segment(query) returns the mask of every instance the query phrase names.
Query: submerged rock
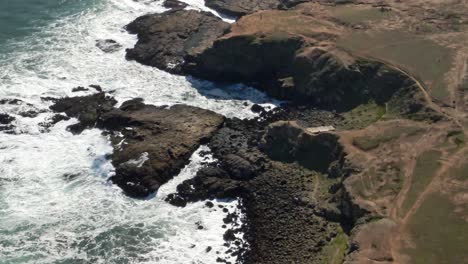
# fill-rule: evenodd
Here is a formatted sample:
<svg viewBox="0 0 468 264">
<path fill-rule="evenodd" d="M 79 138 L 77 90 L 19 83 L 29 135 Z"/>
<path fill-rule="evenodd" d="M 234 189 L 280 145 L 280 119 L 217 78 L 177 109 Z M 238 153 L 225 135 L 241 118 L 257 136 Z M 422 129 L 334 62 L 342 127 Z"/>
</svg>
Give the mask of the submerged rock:
<svg viewBox="0 0 468 264">
<path fill-rule="evenodd" d="M 180 10 L 178 9 L 183 9 L 188 6 L 186 3 L 176 0 L 166 0 L 163 2 L 163 6 L 166 8 Z"/>
<path fill-rule="evenodd" d="M 198 53 L 210 46 L 214 40 L 222 35 L 228 30 L 229 24 L 223 21 L 219 18 L 208 12 L 201 12 L 193 10 L 182 10 L 178 9 L 159 14 L 152 14 L 143 16 L 138 18 L 127 26 L 127 30 L 133 34 L 138 34 L 138 41 L 134 48 L 127 50 L 127 59 L 135 60 L 143 64 L 153 66 L 166 71 L 174 73 L 181 73 L 181 67 L 184 62 L 185 55 L 193 55 Z"/>
<path fill-rule="evenodd" d="M 116 41 L 111 39 L 105 39 L 103 40 L 96 40 L 96 46 L 101 50 L 106 53 L 112 53 L 117 51 L 121 49 L 122 47 L 123 46 Z"/>
<path fill-rule="evenodd" d="M 9 115 L 4 113 L 0 113 L 0 123 L 1 125 L 5 125 L 10 124 L 13 120 L 14 122 L 15 118 Z"/>
</svg>

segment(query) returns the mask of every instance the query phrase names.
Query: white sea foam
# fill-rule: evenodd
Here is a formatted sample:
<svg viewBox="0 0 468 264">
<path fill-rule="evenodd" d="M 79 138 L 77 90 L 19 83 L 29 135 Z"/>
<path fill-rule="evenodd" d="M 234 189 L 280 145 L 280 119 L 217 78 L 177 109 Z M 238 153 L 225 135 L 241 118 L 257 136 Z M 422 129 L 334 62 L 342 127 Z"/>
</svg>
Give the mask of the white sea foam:
<svg viewBox="0 0 468 264">
<path fill-rule="evenodd" d="M 179 183 L 194 176 L 204 158 L 199 155 L 200 151 L 208 149 L 204 146 L 192 156 L 190 164 L 173 180 L 161 188 L 154 199 L 137 200 L 127 197 L 116 187 L 105 180 L 113 173 L 113 167 L 104 157 L 113 150 L 99 130 L 87 130 L 77 137 L 63 130 L 71 122 L 61 122 L 48 133 L 12 135 L 0 134 L 0 161 L 2 165 L 0 169 L 0 224 L 0 257 L 1 263 L 54 263 L 54 261 L 89 261 L 93 263 L 179 263 L 214 263 L 218 256 L 226 256 L 222 236 L 225 230 L 221 226 L 224 215 L 218 207 L 206 208 L 203 202 L 193 203 L 184 208 L 176 208 L 163 201 L 166 195 L 174 191 Z M 223 205 L 231 211 L 236 210 L 237 201 L 213 201 L 217 205 Z M 198 230 L 196 223 L 201 224 L 205 229 Z M 206 252 L 208 245 L 214 250 Z"/>
<path fill-rule="evenodd" d="M 136 40 L 136 36 L 127 34 L 123 27 L 138 16 L 147 13 L 164 11 L 159 2 L 136 2 L 132 0 L 109 0 L 108 4 L 82 14 L 59 21 L 23 42 L 17 52 L 13 54 L 14 59 L 0 63 L 1 95 L 4 97 L 21 98 L 36 105 L 41 105 L 40 96 L 72 96 L 71 88 L 91 84 L 101 84 L 105 91 L 111 92 L 120 102 L 137 97 L 143 97 L 147 103 L 162 105 L 183 103 L 198 106 L 218 112 L 231 117 L 250 118 L 256 116 L 250 110 L 252 103 L 277 104 L 257 90 L 241 85 L 216 86 L 212 83 L 174 75 L 131 61 L 125 60 L 125 48 L 132 48 Z M 123 45 L 122 49 L 114 53 L 105 53 L 95 46 L 98 39 L 113 39 Z M 212 96 L 212 91 L 220 88 L 225 92 L 223 96 Z"/>
<path fill-rule="evenodd" d="M 38 124 L 52 117 L 47 103 L 39 98 L 49 96 L 56 97 L 88 94 L 87 92 L 71 93 L 71 88 L 92 84 L 102 85 L 105 91 L 111 92 L 119 102 L 140 96 L 148 103 L 159 105 L 171 105 L 181 103 L 203 107 L 231 117 L 250 118 L 256 115 L 249 110 L 253 103 L 276 104 L 263 94 L 253 89 L 240 85 L 220 87 L 208 82 L 189 79 L 125 60 L 125 49 L 133 46 L 137 38 L 126 33 L 123 26 L 138 16 L 146 13 L 163 11 L 160 1 L 107 0 L 80 14 L 60 20 L 16 45 L 16 51 L 0 62 L 0 98 L 18 98 L 26 102 L 19 105 L 0 105 L 0 112 L 7 112 L 17 118 L 14 122 L 16 134 L 0 133 L 0 263 L 153 263 L 215 263 L 217 256 L 227 257 L 222 236 L 225 230 L 221 227 L 225 214 L 216 206 L 210 209 L 202 202 L 190 204 L 183 208 L 176 208 L 163 201 L 164 196 L 174 191 L 178 183 L 195 175 L 203 158 L 195 152 L 190 163 L 179 176 L 162 187 L 153 199 L 135 200 L 124 195 L 119 188 L 106 181 L 114 171 L 106 157 L 112 150 L 109 141 L 97 129 L 85 130 L 81 135 L 73 135 L 64 129 L 75 120 L 59 122 L 47 132 Z M 94 45 L 98 39 L 114 39 L 125 47 L 114 53 L 104 53 Z M 214 201 L 232 211 L 236 210 L 238 201 Z M 44 111 L 36 117 L 26 119 L 18 114 L 28 110 Z M 198 1 L 188 2 L 198 8 L 207 10 Z M 202 230 L 197 229 L 196 222 L 204 226 Z M 209 253 L 205 251 L 208 246 L 213 248 Z"/>
</svg>

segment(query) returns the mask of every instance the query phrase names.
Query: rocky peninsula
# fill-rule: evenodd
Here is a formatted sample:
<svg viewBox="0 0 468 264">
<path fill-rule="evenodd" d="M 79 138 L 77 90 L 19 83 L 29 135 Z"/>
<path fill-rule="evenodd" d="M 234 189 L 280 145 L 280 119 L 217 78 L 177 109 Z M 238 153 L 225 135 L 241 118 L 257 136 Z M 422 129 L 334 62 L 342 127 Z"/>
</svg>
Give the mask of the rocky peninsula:
<svg viewBox="0 0 468 264">
<path fill-rule="evenodd" d="M 287 103 L 269 112 L 258 105 L 253 108 L 260 116 L 250 120 L 226 118 L 208 110 L 185 105 L 159 107 L 145 104 L 144 99 L 133 99 L 116 108 L 114 99 L 102 92 L 87 96 L 56 99 L 50 109 L 78 119 L 79 123 L 68 128 L 75 133 L 96 126 L 111 136 L 114 152 L 111 158 L 117 174 L 110 179 L 132 197 L 145 198 L 177 174 L 188 163 L 190 155 L 202 144 L 209 146 L 217 162 L 203 167 L 194 178 L 184 182 L 165 200 L 177 207 L 194 201 L 240 198 L 247 220 L 242 227 L 225 231 L 226 246 L 238 245 L 231 253 L 242 263 L 462 263 L 468 256 L 463 249 L 465 238 L 449 236 L 467 226 L 466 130 L 467 50 L 463 43 L 468 33 L 468 6 L 460 1 L 412 1 L 358 1 L 293 1 L 266 0 L 246 1 L 206 0 L 206 5 L 223 14 L 241 17 L 231 25 L 211 13 L 184 9 L 185 5 L 172 0 L 165 3 L 170 10 L 160 14 L 149 14 L 138 18 L 126 27 L 129 32 L 139 37 L 135 47 L 127 50 L 127 58 L 172 73 L 223 83 L 245 83 Z M 427 223 L 427 219 L 434 219 L 450 227 L 442 232 L 432 232 L 436 223 Z M 439 204 L 448 211 L 444 215 L 432 208 Z M 12 121 L 8 116 L 0 116 L 2 126 Z M 242 240 L 235 235 L 240 230 L 246 235 Z M 226 223 L 239 216 L 229 215 Z M 329 127 L 325 131 L 316 127 Z"/>
</svg>

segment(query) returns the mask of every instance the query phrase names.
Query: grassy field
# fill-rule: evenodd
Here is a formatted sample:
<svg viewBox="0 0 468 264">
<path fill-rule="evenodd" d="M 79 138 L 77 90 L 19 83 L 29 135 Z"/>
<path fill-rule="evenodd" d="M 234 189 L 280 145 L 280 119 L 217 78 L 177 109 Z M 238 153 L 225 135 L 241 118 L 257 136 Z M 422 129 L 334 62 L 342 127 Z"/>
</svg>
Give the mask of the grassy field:
<svg viewBox="0 0 468 264">
<path fill-rule="evenodd" d="M 348 243 L 349 239 L 347 235 L 345 234 L 341 228 L 342 227 L 338 227 L 338 233 L 336 237 L 332 239 L 332 240 L 329 245 L 326 246 L 323 250 L 323 256 L 324 256 L 321 263 L 326 264 L 339 264 L 343 263 L 345 255 L 348 249 Z"/>
<path fill-rule="evenodd" d="M 417 158 L 417 162 L 413 172 L 412 178 L 411 185 L 405 200 L 402 206 L 402 212 L 399 213 L 405 214 L 413 205 L 417 199 L 419 195 L 427 186 L 440 166 L 440 161 L 441 155 L 440 151 L 430 150 L 423 153 Z"/>
<path fill-rule="evenodd" d="M 417 134 L 424 131 L 424 129 L 416 127 L 408 126 L 402 126 L 400 127 L 394 127 L 387 129 L 381 133 L 373 136 L 365 136 L 357 137 L 353 139 L 353 145 L 361 149 L 361 150 L 368 151 L 376 148 L 380 145 L 391 141 L 397 139 L 404 134 L 409 136 Z"/>
<path fill-rule="evenodd" d="M 466 151 L 464 154 L 464 158 L 461 164 L 458 164 L 458 166 L 452 167 L 449 171 L 448 173 L 451 178 L 457 180 L 464 181 L 468 180 L 468 154 Z"/>
<path fill-rule="evenodd" d="M 454 54 L 450 48 L 441 46 L 432 41 L 419 36 L 399 31 L 383 31 L 385 32 L 361 33 L 355 33 L 341 39 L 338 43 L 340 47 L 363 54 L 389 61 L 397 65 L 401 66 L 415 76 L 425 82 L 426 86 L 430 87 L 430 92 L 432 96 L 440 100 L 445 100 L 449 94 L 447 89 L 447 85 L 445 79 L 445 74 L 449 71 L 452 66 Z"/>
<path fill-rule="evenodd" d="M 403 176 L 401 172 L 400 168 L 398 164 L 387 164 L 381 166 L 377 169 L 373 167 L 369 168 L 368 171 L 364 172 L 361 179 L 353 182 L 352 187 L 356 194 L 364 198 L 369 199 L 376 199 L 384 197 L 395 197 L 401 190 L 403 183 Z"/>
<path fill-rule="evenodd" d="M 459 214 L 455 213 L 455 207 L 448 198 L 440 194 L 432 194 L 427 198 L 419 209 L 410 220 L 407 228 L 411 235 L 411 239 L 415 247 L 406 249 L 406 253 L 411 257 L 411 263 L 418 264 L 442 264 L 467 263 L 468 257 L 468 250 L 466 242 L 468 241 L 468 222 L 463 219 Z"/>
<path fill-rule="evenodd" d="M 370 103 L 360 105 L 352 110 L 345 113 L 343 113 L 344 120 L 338 128 L 341 129 L 357 129 L 364 128 L 378 121 L 385 115 L 386 111 L 384 106 L 379 105 L 374 102 L 368 102 Z"/>
<path fill-rule="evenodd" d="M 355 6 L 343 5 L 339 5 L 329 8 L 332 15 L 342 22 L 352 24 L 356 24 L 365 22 L 369 22 L 382 19 L 387 18 L 393 14 L 390 12 L 381 12 L 380 8 L 376 8 L 368 6 Z"/>
</svg>

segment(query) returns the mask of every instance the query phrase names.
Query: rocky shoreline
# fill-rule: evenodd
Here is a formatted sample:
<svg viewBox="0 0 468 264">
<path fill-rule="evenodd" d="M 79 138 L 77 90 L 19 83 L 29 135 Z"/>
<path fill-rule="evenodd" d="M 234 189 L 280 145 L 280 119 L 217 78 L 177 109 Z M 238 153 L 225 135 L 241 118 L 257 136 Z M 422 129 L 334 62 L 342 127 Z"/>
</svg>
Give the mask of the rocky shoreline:
<svg viewBox="0 0 468 264">
<path fill-rule="evenodd" d="M 297 114 L 293 108 L 273 111 L 253 120 L 227 119 L 215 113 L 195 107 L 180 105 L 169 107 L 157 107 L 144 104 L 140 98 L 125 102 L 118 108 L 114 107 L 115 100 L 101 92 L 89 96 L 64 98 L 55 101 L 50 109 L 78 119 L 79 123 L 69 126 L 70 131 L 78 133 L 87 128 L 98 127 L 110 136 L 115 153 L 110 158 L 117 174 L 109 179 L 132 197 L 143 198 L 158 190 L 159 186 L 178 174 L 187 163 L 190 156 L 201 144 L 207 144 L 218 162 L 204 166 L 194 178 L 186 181 L 177 187 L 177 192 L 168 196 L 166 200 L 175 206 L 184 206 L 190 202 L 217 199 L 241 199 L 246 221 L 243 226 L 225 230 L 226 245 L 239 262 L 248 263 L 289 261 L 293 258 L 300 262 L 315 260 L 325 244 L 336 237 L 342 226 L 351 226 L 356 219 L 364 215 L 363 211 L 342 212 L 351 205 L 343 203 L 341 185 L 350 169 L 346 167 L 343 150 L 338 141 L 338 137 L 332 133 L 311 133 L 295 122 L 277 121 Z M 329 181 L 331 191 L 315 187 L 321 179 Z M 227 215 L 225 223 L 231 223 L 239 215 Z M 317 121 L 309 121 L 309 125 L 325 122 L 317 117 Z M 242 239 L 234 234 L 241 232 L 246 235 Z M 329 118 L 322 112 L 324 120 Z"/>
<path fill-rule="evenodd" d="M 223 83 L 244 83 L 289 102 L 269 112 L 257 104 L 251 109 L 260 116 L 250 120 L 227 118 L 210 111 L 185 105 L 160 107 L 144 104 L 143 99 L 135 99 L 125 102 L 118 109 L 114 99 L 101 92 L 89 96 L 57 99 L 50 109 L 78 119 L 79 123 L 68 127 L 74 134 L 91 127 L 99 127 L 110 136 L 115 151 L 111 158 L 117 174 L 110 179 L 132 197 L 143 198 L 157 191 L 160 186 L 178 174 L 187 163 L 191 154 L 202 144 L 208 146 L 217 162 L 205 165 L 193 178 L 179 185 L 176 192 L 166 197 L 166 202 L 182 207 L 191 202 L 218 199 L 240 199 L 246 216 L 245 225 L 226 230 L 224 237 L 228 251 L 240 263 L 342 263 L 337 258 L 351 262 L 366 252 L 355 239 L 361 226 L 384 217 L 362 202 L 349 184 L 349 178 L 366 170 L 365 166 L 352 155 L 356 147 L 345 143 L 346 130 L 364 129 L 384 117 L 428 124 L 448 121 L 449 116 L 433 104 L 420 81 L 398 65 L 344 48 L 339 43 L 341 36 L 359 28 L 321 14 L 320 4 L 300 4 L 307 1 L 238 1 L 206 0 L 207 6 L 222 13 L 241 18 L 231 25 L 211 13 L 184 9 L 186 4 L 171 0 L 163 4 L 172 10 L 159 14 L 149 14 L 136 19 L 125 28 L 139 37 L 135 47 L 127 50 L 127 58 L 172 73 Z M 239 216 L 229 214 L 224 221 L 228 223 Z M 12 121 L 2 116 L 3 124 Z M 324 126 L 336 131 L 321 131 Z M 334 1 L 344 4 L 353 1 Z M 241 240 L 237 233 L 245 234 Z M 318 1 L 327 4 L 331 1 Z"/>
</svg>

